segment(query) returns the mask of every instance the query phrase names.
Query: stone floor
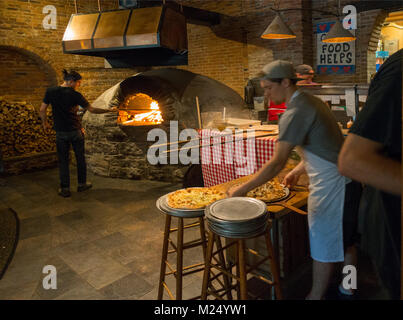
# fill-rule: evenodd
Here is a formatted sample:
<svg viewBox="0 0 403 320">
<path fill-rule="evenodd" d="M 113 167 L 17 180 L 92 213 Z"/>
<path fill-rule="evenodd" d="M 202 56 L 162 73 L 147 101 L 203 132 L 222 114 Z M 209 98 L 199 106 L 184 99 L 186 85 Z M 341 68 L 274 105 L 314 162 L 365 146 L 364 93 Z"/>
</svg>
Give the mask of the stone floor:
<svg viewBox="0 0 403 320">
<path fill-rule="evenodd" d="M 164 217 L 155 207 L 155 202 L 158 197 L 181 186 L 162 182 L 113 179 L 90 175 L 89 180 L 93 182 L 94 188 L 82 193 L 73 192 L 71 198 L 62 198 L 55 193 L 58 185 L 58 169 L 50 169 L 6 178 L 6 186 L 0 186 L 0 207 L 9 207 L 16 211 L 20 220 L 20 237 L 14 258 L 0 283 L 0 299 L 156 299 L 161 257 L 164 222 Z M 201 293 L 202 273 L 195 273 L 184 278 L 184 299 L 196 296 Z M 57 290 L 44 290 L 42 282 L 46 275 L 42 271 L 45 265 L 54 265 L 57 271 Z M 303 289 L 301 278 L 305 279 L 306 287 L 309 288 L 310 278 L 303 275 L 295 280 L 295 285 L 288 283 L 290 298 L 302 299 L 307 292 L 299 294 L 297 289 Z M 183 264 L 193 264 L 202 261 L 202 253 L 199 247 L 187 250 Z M 194 239 L 198 230 L 185 231 L 185 241 Z M 169 277 L 168 286 L 175 292 L 174 278 Z M 72 175 L 72 191 L 76 188 L 76 177 Z M 175 266 L 175 261 L 170 259 L 171 264 Z M 165 294 L 164 299 L 170 298 Z"/>
<path fill-rule="evenodd" d="M 51 169 L 7 178 L 6 186 L 0 187 L 0 206 L 13 208 L 17 213 L 20 220 L 20 236 L 15 255 L 6 273 L 0 283 L 0 299 L 156 299 L 159 274 L 164 222 L 164 217 L 155 207 L 155 200 L 162 195 L 176 189 L 181 186 L 161 182 L 109 179 L 90 175 L 89 180 L 93 182 L 94 188 L 82 193 L 73 192 L 71 198 L 62 198 L 55 193 L 58 183 L 58 169 Z M 44 290 L 42 284 L 45 275 L 41 271 L 46 264 L 56 266 L 58 285 L 57 290 Z M 200 291 L 201 275 L 197 274 L 184 278 L 184 297 L 197 295 Z M 203 258 L 196 247 L 189 260 L 184 263 Z M 72 176 L 72 190 L 76 189 L 75 176 Z M 193 235 L 191 230 L 186 236 L 185 240 Z M 174 281 L 167 281 L 173 289 Z"/>
</svg>

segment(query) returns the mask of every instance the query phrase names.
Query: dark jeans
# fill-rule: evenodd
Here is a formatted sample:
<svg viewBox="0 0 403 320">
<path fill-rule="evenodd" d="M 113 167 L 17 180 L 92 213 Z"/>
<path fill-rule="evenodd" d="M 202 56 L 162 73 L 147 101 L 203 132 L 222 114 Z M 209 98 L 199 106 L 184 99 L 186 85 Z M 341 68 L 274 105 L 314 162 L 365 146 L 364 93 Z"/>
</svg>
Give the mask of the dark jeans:
<svg viewBox="0 0 403 320">
<path fill-rule="evenodd" d="M 56 141 L 57 151 L 59 163 L 59 168 L 60 184 L 61 188 L 70 188 L 69 162 L 69 158 L 70 144 L 72 145 L 75 155 L 77 164 L 77 168 L 78 184 L 86 184 L 86 164 L 85 159 L 84 140 L 84 136 L 81 131 L 77 131 L 63 132 L 56 132 Z"/>
</svg>

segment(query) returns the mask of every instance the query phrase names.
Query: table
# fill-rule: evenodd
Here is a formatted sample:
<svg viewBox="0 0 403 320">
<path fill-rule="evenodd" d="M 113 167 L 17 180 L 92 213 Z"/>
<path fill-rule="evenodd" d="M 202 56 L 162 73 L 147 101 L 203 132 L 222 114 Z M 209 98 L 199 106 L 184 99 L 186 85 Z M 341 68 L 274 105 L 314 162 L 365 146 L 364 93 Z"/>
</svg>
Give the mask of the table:
<svg viewBox="0 0 403 320">
<path fill-rule="evenodd" d="M 214 130 L 203 129 L 200 133 L 201 139 L 201 162 L 204 184 L 207 187 L 218 185 L 245 176 L 252 174 L 259 170 L 266 162 L 272 158 L 277 142 L 277 135 L 268 136 L 270 131 L 257 131 L 249 138 L 244 135 L 237 136 Z"/>
</svg>

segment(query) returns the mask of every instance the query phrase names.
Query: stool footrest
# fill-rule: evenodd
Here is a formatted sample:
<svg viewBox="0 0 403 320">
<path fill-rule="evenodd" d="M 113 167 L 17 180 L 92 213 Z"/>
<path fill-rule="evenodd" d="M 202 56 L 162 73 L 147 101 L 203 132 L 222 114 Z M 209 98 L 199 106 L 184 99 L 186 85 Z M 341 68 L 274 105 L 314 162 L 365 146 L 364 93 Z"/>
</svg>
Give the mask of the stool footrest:
<svg viewBox="0 0 403 320">
<path fill-rule="evenodd" d="M 273 281 L 266 278 L 260 275 L 251 275 L 254 277 L 263 281 L 268 284 L 272 286 L 275 284 Z"/>
<path fill-rule="evenodd" d="M 195 222 L 197 223 L 194 223 L 186 225 L 183 226 L 183 229 L 186 229 L 196 227 L 200 225 L 200 222 Z M 173 232 L 177 232 L 178 230 L 178 228 L 170 228 L 169 232 L 171 233 Z"/>
<path fill-rule="evenodd" d="M 240 281 L 240 278 L 237 276 L 231 273 L 219 266 L 214 264 L 210 264 L 211 268 L 214 268 L 231 277 L 237 280 L 238 281 Z"/>
<path fill-rule="evenodd" d="M 259 266 L 271 258 L 269 257 L 265 257 L 255 264 L 251 266 L 250 265 L 246 272 L 247 273 L 248 273 L 254 270 Z"/>
<path fill-rule="evenodd" d="M 202 240 L 203 239 L 196 239 L 183 244 L 183 250 L 199 246 L 207 242 Z M 170 239 L 168 239 L 169 242 L 174 249 L 168 251 L 169 254 L 177 252 L 177 247 L 175 243 Z"/>
<path fill-rule="evenodd" d="M 166 289 L 169 296 L 171 300 L 175 300 L 175 299 L 172 293 L 167 285 L 165 281 L 163 281 L 162 284 L 165 289 Z"/>
<path fill-rule="evenodd" d="M 189 274 L 192 273 L 199 271 L 204 270 L 204 264 L 205 263 L 200 263 L 196 264 L 184 267 L 181 269 L 184 271 L 195 268 L 202 266 L 203 266 L 203 268 L 200 268 L 196 270 L 198 271 L 193 271 L 189 273 L 183 273 L 183 275 Z M 177 271 L 176 268 L 174 271 L 171 267 L 168 262 L 166 262 L 168 266 L 172 271 L 164 274 L 167 275 L 172 275 L 172 274 L 176 275 Z"/>
</svg>

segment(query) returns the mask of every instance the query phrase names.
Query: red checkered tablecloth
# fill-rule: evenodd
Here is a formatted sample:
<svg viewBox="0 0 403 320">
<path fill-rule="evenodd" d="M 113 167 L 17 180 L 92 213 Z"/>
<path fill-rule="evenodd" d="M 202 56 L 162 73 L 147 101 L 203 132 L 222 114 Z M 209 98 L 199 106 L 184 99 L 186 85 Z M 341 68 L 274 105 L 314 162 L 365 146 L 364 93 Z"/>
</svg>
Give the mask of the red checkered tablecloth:
<svg viewBox="0 0 403 320">
<path fill-rule="evenodd" d="M 203 129 L 199 132 L 201 149 L 201 163 L 204 182 L 205 187 L 221 184 L 238 178 L 244 176 L 252 174 L 259 170 L 273 155 L 277 141 L 277 137 L 269 137 L 255 138 L 253 134 L 248 138 L 242 141 L 242 135 L 228 135 L 216 130 Z"/>
</svg>

